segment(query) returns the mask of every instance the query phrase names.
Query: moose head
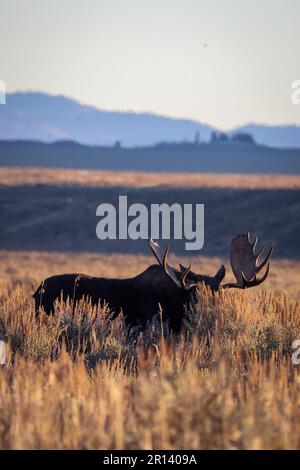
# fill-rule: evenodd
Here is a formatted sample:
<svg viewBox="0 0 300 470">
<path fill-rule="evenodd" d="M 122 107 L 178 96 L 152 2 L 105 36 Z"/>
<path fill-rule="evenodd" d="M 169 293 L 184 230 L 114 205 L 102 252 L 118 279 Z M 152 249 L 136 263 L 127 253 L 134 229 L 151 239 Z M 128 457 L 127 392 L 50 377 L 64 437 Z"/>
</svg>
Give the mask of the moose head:
<svg viewBox="0 0 300 470">
<path fill-rule="evenodd" d="M 214 276 L 209 276 L 195 273 L 191 269 L 191 263 L 187 268 L 179 263 L 179 270 L 174 269 L 168 264 L 167 259 L 169 252 L 169 247 L 163 252 L 156 240 L 151 239 L 149 243 L 154 255 L 166 274 L 179 289 L 189 290 L 199 285 L 203 284 L 211 288 L 213 292 L 217 291 L 221 288 L 238 288 L 243 289 L 257 286 L 263 283 L 266 279 L 269 273 L 269 261 L 274 249 L 274 243 L 270 248 L 264 260 L 259 263 L 259 260 L 265 248 L 263 246 L 256 254 L 257 236 L 253 242 L 250 240 L 250 232 L 243 234 L 239 234 L 231 240 L 230 251 L 230 263 L 236 282 L 232 283 L 221 284 L 225 276 L 226 271 L 223 264 Z M 266 266 L 265 273 L 258 279 L 257 274 Z"/>
</svg>

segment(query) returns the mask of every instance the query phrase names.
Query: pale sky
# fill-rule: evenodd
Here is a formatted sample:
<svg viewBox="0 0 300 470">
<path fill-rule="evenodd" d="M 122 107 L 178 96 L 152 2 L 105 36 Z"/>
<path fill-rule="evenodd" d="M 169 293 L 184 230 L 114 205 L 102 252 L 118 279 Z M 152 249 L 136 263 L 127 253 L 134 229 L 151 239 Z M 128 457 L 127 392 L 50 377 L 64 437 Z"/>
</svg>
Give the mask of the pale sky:
<svg viewBox="0 0 300 470">
<path fill-rule="evenodd" d="M 0 0 L 0 79 L 5 81 L 8 92 L 23 90 L 44 91 L 53 94 L 62 94 L 103 109 L 118 110 L 148 111 L 176 117 L 192 118 L 225 129 L 250 122 L 273 124 L 300 123 L 300 106 L 291 103 L 291 83 L 300 78 L 300 0 L 47 0 Z"/>
</svg>

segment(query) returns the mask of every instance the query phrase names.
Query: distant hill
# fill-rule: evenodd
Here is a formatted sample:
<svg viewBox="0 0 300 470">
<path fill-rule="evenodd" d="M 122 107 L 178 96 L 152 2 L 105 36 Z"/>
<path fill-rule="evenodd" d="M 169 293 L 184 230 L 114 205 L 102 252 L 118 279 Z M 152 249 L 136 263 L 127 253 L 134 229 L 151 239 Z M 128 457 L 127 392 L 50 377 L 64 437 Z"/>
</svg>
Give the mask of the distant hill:
<svg viewBox="0 0 300 470">
<path fill-rule="evenodd" d="M 73 140 L 84 144 L 99 145 L 112 145 L 117 141 L 121 141 L 124 146 L 151 145 L 160 141 L 170 141 L 193 140 L 196 132 L 200 132 L 200 137 L 205 141 L 209 140 L 213 127 L 190 120 L 180 119 L 174 119 L 148 113 L 118 112 L 104 111 L 91 106 L 82 105 L 74 100 L 61 96 L 53 96 L 41 93 L 25 92 L 23 93 L 7 94 L 6 105 L 0 106 L 0 139 L 13 139 L 36 140 L 49 142 L 61 139 Z"/>
<path fill-rule="evenodd" d="M 237 128 L 236 128 L 229 132 L 230 135 L 235 134 L 239 132 L 251 134 L 254 138 L 257 143 L 262 144 L 269 146 L 281 148 L 300 148 L 300 126 L 291 125 L 283 126 L 273 126 L 258 124 L 250 124 Z"/>
<path fill-rule="evenodd" d="M 160 145 L 152 147 L 137 147 L 133 148 L 88 146 L 69 141 L 62 141 L 48 144 L 39 142 L 25 141 L 0 141 L 0 166 L 63 168 L 94 169 L 105 170 L 156 172 L 174 172 L 223 173 L 300 174 L 300 149 L 279 149 L 248 143 L 230 141 L 202 144 Z"/>
<path fill-rule="evenodd" d="M 35 92 L 20 92 L 7 95 L 6 105 L 0 105 L 0 139 L 29 140 L 36 140 L 46 142 L 52 142 L 60 139 L 76 141 L 80 143 L 92 145 L 112 145 L 117 141 L 121 141 L 122 145 L 127 147 L 152 145 L 161 141 L 173 142 L 188 141 L 193 141 L 198 131 L 202 142 L 209 141 L 212 131 L 218 130 L 211 126 L 192 120 L 167 117 L 148 113 L 106 111 L 82 104 L 63 96 L 56 96 Z M 300 126 L 270 126 L 254 124 L 249 125 L 234 129 L 229 133 L 244 132 L 250 132 L 258 143 L 274 147 L 287 148 L 300 147 Z"/>
</svg>

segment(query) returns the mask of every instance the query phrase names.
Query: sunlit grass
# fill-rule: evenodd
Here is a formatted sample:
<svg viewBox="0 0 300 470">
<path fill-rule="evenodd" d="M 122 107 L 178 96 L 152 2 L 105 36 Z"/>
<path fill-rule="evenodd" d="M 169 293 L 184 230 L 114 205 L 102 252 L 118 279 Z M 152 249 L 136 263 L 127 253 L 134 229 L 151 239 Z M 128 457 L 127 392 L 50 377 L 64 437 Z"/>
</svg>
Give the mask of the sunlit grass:
<svg viewBox="0 0 300 470">
<path fill-rule="evenodd" d="M 8 364 L 0 373 L 0 449 L 56 448 L 61 449 L 237 449 L 300 448 L 300 370 L 291 363 L 291 344 L 300 334 L 300 310 L 296 299 L 279 291 L 225 291 L 213 297 L 205 288 L 200 292 L 198 305 L 186 314 L 183 331 L 179 338 L 169 337 L 167 324 L 162 323 L 165 337 L 161 336 L 161 322 L 159 316 L 146 332 L 129 336 L 121 318 L 110 322 L 107 309 L 93 308 L 82 302 L 73 316 L 70 304 L 58 304 L 55 317 L 42 316 L 39 322 L 35 322 L 31 286 L 29 282 L 3 283 L 0 292 L 0 310 L 1 324 L 8 339 Z"/>
<path fill-rule="evenodd" d="M 300 175 L 253 174 L 244 174 L 226 173 L 222 174 L 208 173 L 185 173 L 183 178 L 182 173 L 157 173 L 151 172 L 87 170 L 73 169 L 66 169 L 60 168 L 58 172 L 56 168 L 22 168 L 2 167 L 0 170 L 0 185 L 9 186 L 45 184 L 43 185 L 76 185 L 86 187 L 122 187 L 125 185 L 130 188 L 137 187 L 150 187 L 165 186 L 175 188 L 185 188 L 189 187 L 200 188 L 224 188 L 247 189 L 300 189 Z"/>
</svg>

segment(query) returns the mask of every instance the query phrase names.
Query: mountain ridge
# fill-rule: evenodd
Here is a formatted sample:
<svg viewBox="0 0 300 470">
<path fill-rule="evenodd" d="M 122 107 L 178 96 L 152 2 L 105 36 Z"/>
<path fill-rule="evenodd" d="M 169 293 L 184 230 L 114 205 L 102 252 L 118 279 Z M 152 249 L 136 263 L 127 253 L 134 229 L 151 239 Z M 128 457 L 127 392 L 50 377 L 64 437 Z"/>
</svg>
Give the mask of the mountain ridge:
<svg viewBox="0 0 300 470">
<path fill-rule="evenodd" d="M 24 91 L 7 94 L 6 104 L 0 106 L 0 140 L 36 140 L 46 142 L 52 142 L 56 140 L 73 140 L 85 145 L 111 145 L 120 140 L 123 146 L 129 147 L 153 145 L 163 141 L 170 142 L 193 141 L 199 132 L 201 142 L 208 142 L 212 132 L 222 132 L 214 126 L 191 119 L 166 116 L 151 112 L 119 111 L 106 110 L 82 103 L 73 98 L 62 95 L 51 95 L 43 92 Z M 266 124 L 249 123 L 230 130 L 226 133 L 230 135 L 240 132 L 251 133 L 258 144 L 281 148 L 300 148 L 300 127 L 294 124 L 277 126 Z"/>
</svg>

